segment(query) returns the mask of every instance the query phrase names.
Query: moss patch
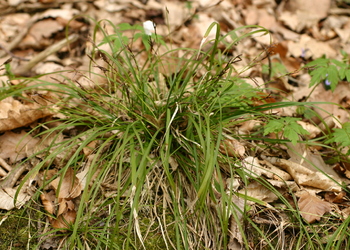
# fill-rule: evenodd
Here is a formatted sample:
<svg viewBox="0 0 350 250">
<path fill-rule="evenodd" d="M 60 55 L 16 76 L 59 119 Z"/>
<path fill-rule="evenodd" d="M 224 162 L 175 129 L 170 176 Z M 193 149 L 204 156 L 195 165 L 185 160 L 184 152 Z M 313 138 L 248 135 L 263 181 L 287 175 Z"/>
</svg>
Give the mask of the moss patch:
<svg viewBox="0 0 350 250">
<path fill-rule="evenodd" d="M 0 230 L 0 249 L 25 249 L 29 239 L 29 230 L 30 230 L 28 218 L 24 209 L 19 210 L 7 211 L 0 210 L 0 223 L 1 221 Z"/>
</svg>

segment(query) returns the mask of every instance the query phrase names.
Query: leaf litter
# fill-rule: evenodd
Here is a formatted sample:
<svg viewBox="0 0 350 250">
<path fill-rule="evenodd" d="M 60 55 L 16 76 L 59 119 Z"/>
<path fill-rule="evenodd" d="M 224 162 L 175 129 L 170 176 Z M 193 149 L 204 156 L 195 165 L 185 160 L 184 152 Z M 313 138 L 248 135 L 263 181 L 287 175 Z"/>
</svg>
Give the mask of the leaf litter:
<svg viewBox="0 0 350 250">
<path fill-rule="evenodd" d="M 290 74 L 270 72 L 263 74 L 260 68 L 254 67 L 243 73 L 248 77 L 260 79 L 252 82 L 268 82 L 275 97 L 298 101 L 316 101 L 333 102 L 343 105 L 349 92 L 348 82 L 342 81 L 333 92 L 327 91 L 321 84 L 314 89 L 309 88 L 310 77 L 306 72 L 297 70 L 308 60 L 316 59 L 325 55 L 329 58 L 341 59 L 340 49 L 350 54 L 349 37 L 350 18 L 347 14 L 334 15 L 344 9 L 331 0 L 291 1 L 254 0 L 250 1 L 192 1 L 190 6 L 182 1 L 113 1 L 102 0 L 90 2 L 82 1 L 76 4 L 62 1 L 7 1 L 0 5 L 5 10 L 0 23 L 0 63 L 12 57 L 11 66 L 16 74 L 25 76 L 48 73 L 58 69 L 68 69 L 67 77 L 85 80 L 87 86 L 91 87 L 97 80 L 96 76 L 90 79 L 76 72 L 88 70 L 89 60 L 81 51 L 89 50 L 89 45 L 86 39 L 75 39 L 68 47 L 66 42 L 54 50 L 47 50 L 66 37 L 66 24 L 70 34 L 78 34 L 83 37 L 90 33 L 92 28 L 87 21 L 79 18 L 70 21 L 77 14 L 87 14 L 98 20 L 105 18 L 114 23 L 142 23 L 150 19 L 155 21 L 158 34 L 166 36 L 169 31 L 166 25 L 168 21 L 174 45 L 180 47 L 199 48 L 205 31 L 213 21 L 219 22 L 224 35 L 230 30 L 245 25 L 261 25 L 274 32 L 271 39 L 275 46 L 270 46 L 270 38 L 258 36 L 248 41 L 243 41 L 236 46 L 237 51 L 244 52 L 244 59 L 237 64 L 243 67 L 261 51 L 266 51 L 269 46 L 273 54 L 270 58 L 263 59 L 262 63 L 276 63 L 282 65 Z M 334 169 L 323 160 L 321 149 L 316 147 L 307 148 L 301 143 L 288 144 L 283 156 L 260 152 L 256 155 L 245 156 L 250 153 L 249 144 L 232 138 L 227 138 L 220 144 L 220 151 L 223 155 L 241 158 L 243 169 L 250 175 L 266 179 L 271 185 L 283 190 L 292 190 L 299 195 L 298 206 L 302 217 L 309 223 L 317 222 L 327 213 L 333 210 L 348 215 L 349 211 L 333 208 L 345 201 L 343 191 L 335 182 L 349 184 L 350 167 L 341 161 Z M 50 97 L 38 92 L 24 100 L 11 96 L 0 100 L 0 177 L 0 209 L 9 210 L 23 206 L 33 194 L 30 190 L 32 184 L 27 181 L 18 191 L 19 184 L 29 170 L 34 167 L 34 163 L 19 167 L 24 159 L 34 153 L 39 140 L 28 134 L 33 125 L 61 115 Z M 68 168 L 51 181 L 40 196 L 53 228 L 65 229 L 74 222 L 81 192 L 86 187 L 85 178 L 88 168 L 78 174 L 72 168 Z M 236 182 L 234 191 L 261 201 L 268 207 L 279 198 L 259 182 L 253 182 L 243 188 Z M 322 119 L 326 119 L 331 113 L 336 119 L 331 123 L 334 128 L 338 128 L 349 119 L 348 108 L 342 109 L 334 105 L 319 104 L 320 109 L 316 110 Z M 231 216 L 231 228 L 230 249 L 239 249 L 243 243 L 237 224 Z M 257 120 L 250 120 L 235 128 L 241 135 L 253 133 L 263 122 Z M 309 138 L 317 138 L 320 134 L 321 122 L 318 127 L 303 121 L 297 121 L 308 133 Z M 92 142 L 83 150 L 91 163 L 95 146 Z M 233 202 L 238 204 L 239 211 L 245 210 L 240 198 L 233 197 Z M 281 110 L 281 114 L 295 115 L 297 110 Z M 1 75 L 1 82 L 12 82 L 7 76 Z M 39 170 L 36 179 L 46 178 L 44 173 Z M 27 8 L 36 14 L 19 13 Z M 171 165 L 175 170 L 178 164 L 172 158 Z M 53 8 L 45 7 L 47 2 L 52 3 Z M 55 161 L 59 171 L 59 163 L 64 157 Z M 44 56 L 39 54 L 43 51 L 47 51 Z M 230 183 L 227 191 L 232 192 Z M 327 196 L 322 197 L 322 192 L 326 192 Z M 45 140 L 41 137 L 41 143 L 45 144 Z M 269 132 L 267 136 L 276 136 Z"/>
</svg>

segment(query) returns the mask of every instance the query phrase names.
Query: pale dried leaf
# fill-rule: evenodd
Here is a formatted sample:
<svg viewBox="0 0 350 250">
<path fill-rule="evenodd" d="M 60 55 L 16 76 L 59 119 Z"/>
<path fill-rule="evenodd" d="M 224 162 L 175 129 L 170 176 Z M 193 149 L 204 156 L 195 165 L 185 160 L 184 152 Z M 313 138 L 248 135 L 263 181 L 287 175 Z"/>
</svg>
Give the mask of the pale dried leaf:
<svg viewBox="0 0 350 250">
<path fill-rule="evenodd" d="M 314 102 L 324 102 L 341 103 L 341 100 L 348 97 L 350 92 L 350 86 L 348 82 L 339 82 L 333 93 L 332 91 L 326 91 L 322 85 L 318 85 L 315 89 L 311 90 L 314 91 L 313 95 L 307 101 Z M 338 107 L 337 105 L 323 104 L 317 104 L 314 106 L 319 107 L 315 111 L 324 119 L 330 116 L 334 116 L 341 124 L 350 120 L 350 116 L 348 111 Z"/>
<path fill-rule="evenodd" d="M 301 165 L 294 162 L 288 160 L 271 157 L 267 157 L 266 160 L 270 161 L 271 163 L 276 165 L 287 171 L 293 178 L 295 182 L 299 185 L 307 186 L 316 188 L 321 189 L 327 191 L 331 191 L 340 192 L 341 188 L 333 180 L 326 176 L 322 173 L 318 171 L 313 171 Z"/>
<path fill-rule="evenodd" d="M 1 17 L 0 23 L 1 29 L 0 36 L 0 40 L 3 42 L 7 42 L 13 39 L 20 31 L 29 21 L 31 17 L 28 13 L 14 13 L 10 15 L 5 15 Z"/>
<path fill-rule="evenodd" d="M 57 216 L 63 215 L 63 216 L 69 211 L 71 211 L 75 209 L 75 206 L 72 200 L 60 199 L 58 199 L 59 207 L 58 206 Z"/>
<path fill-rule="evenodd" d="M 91 165 L 89 165 L 85 167 L 84 170 L 76 174 L 76 176 L 78 179 L 81 186 L 81 190 L 85 190 L 84 189 L 86 185 L 86 180 L 87 176 L 90 166 Z M 91 156 L 90 154 L 89 158 Z M 95 156 L 94 154 L 93 156 Z"/>
<path fill-rule="evenodd" d="M 315 59 L 321 57 L 325 55 L 329 58 L 334 58 L 337 54 L 335 50 L 328 44 L 327 43 L 318 41 L 311 37 L 305 34 L 301 35 L 301 36 L 299 41 L 295 42 L 290 41 L 288 44 L 288 50 L 291 55 L 297 58 L 299 57 L 303 57 L 307 59 L 311 58 L 311 57 Z"/>
<path fill-rule="evenodd" d="M 319 171 L 324 172 L 330 175 L 331 177 L 339 182 L 341 182 L 341 180 L 336 172 L 329 166 L 325 163 L 319 152 L 315 150 L 311 151 L 305 144 L 299 143 L 294 145 L 291 143 L 287 143 L 288 148 L 287 151 L 291 158 L 289 160 L 301 165 L 307 168 L 312 171 Z"/>
<path fill-rule="evenodd" d="M 247 156 L 242 162 L 242 166 L 243 166 L 245 171 L 249 174 L 256 176 L 261 176 L 264 172 L 263 168 L 260 164 L 258 158 L 250 156 Z"/>
<path fill-rule="evenodd" d="M 331 211 L 331 208 L 330 203 L 323 201 L 319 198 L 313 195 L 312 195 L 308 192 L 304 192 L 301 196 L 298 202 L 299 209 L 303 218 L 309 223 L 312 223 L 316 221 L 316 220 L 319 221 L 321 217 L 322 216 L 326 213 Z"/>
<path fill-rule="evenodd" d="M 278 197 L 269 189 L 264 186 L 258 182 L 256 181 L 252 181 L 254 182 L 249 183 L 247 187 L 244 189 L 239 191 L 239 193 L 255 198 L 261 201 L 268 202 L 266 203 L 272 202 L 278 199 Z"/>
<path fill-rule="evenodd" d="M 238 130 L 238 133 L 243 135 L 248 134 L 253 131 L 260 126 L 261 126 L 262 122 L 257 120 L 249 120 L 242 123 Z"/>
<path fill-rule="evenodd" d="M 300 190 L 299 186 L 293 181 L 287 181 L 275 180 L 271 180 L 267 179 L 268 182 L 273 186 L 278 188 L 282 188 L 286 189 L 286 188 L 291 191 L 296 192 Z"/>
<path fill-rule="evenodd" d="M 236 217 L 232 215 L 231 214 L 230 219 L 229 242 L 227 248 L 229 250 L 237 250 L 242 249 L 243 245 L 243 240 L 242 233 L 239 226 L 243 223 L 243 215 L 242 213 L 244 210 L 245 203 L 244 199 L 237 197 L 232 197 L 232 203 L 235 204 L 234 213 L 235 211 Z"/>
<path fill-rule="evenodd" d="M 237 178 L 227 178 L 226 181 L 226 185 L 228 192 L 233 192 L 231 191 L 235 192 L 237 191 L 241 184 L 241 182 L 240 178 L 236 177 Z"/>
<path fill-rule="evenodd" d="M 28 134 L 23 131 L 19 134 L 7 131 L 6 133 L 1 136 L 0 137 L 0 157 L 4 159 L 9 159 L 10 163 L 13 163 L 22 159 L 26 157 L 30 156 L 34 153 L 34 149 L 39 140 L 40 139 L 34 138 Z"/>
<path fill-rule="evenodd" d="M 171 167 L 172 171 L 176 171 L 179 165 L 177 161 L 174 157 L 170 156 L 169 159 L 169 163 Z"/>
<path fill-rule="evenodd" d="M 83 149 L 83 152 L 85 156 L 89 156 L 91 154 L 95 151 L 98 144 L 99 144 L 99 140 L 96 140 L 92 141 L 86 145 Z"/>
<path fill-rule="evenodd" d="M 307 122 L 301 121 L 297 121 L 298 124 L 302 126 L 305 130 L 309 132 L 309 134 L 308 135 L 304 135 L 309 139 L 310 139 L 314 138 L 321 133 L 321 129 L 320 128 L 313 125 Z"/>
<path fill-rule="evenodd" d="M 21 114 L 20 109 L 22 105 L 21 102 L 20 102 L 16 100 L 11 97 L 9 97 L 0 101 L 0 119 L 5 119 L 9 118 L 10 114 L 10 113 L 14 113 Z"/>
<path fill-rule="evenodd" d="M 344 220 L 348 218 L 350 215 L 350 207 L 347 207 L 341 211 L 341 214 L 344 218 Z"/>
<path fill-rule="evenodd" d="M 166 8 L 163 9 L 164 13 L 164 16 L 167 16 L 168 20 L 168 25 L 173 29 L 183 24 L 186 19 L 188 16 L 188 11 L 186 11 L 186 7 L 184 3 L 180 2 L 167 2 L 166 4 Z"/>
<path fill-rule="evenodd" d="M 52 34 L 53 34 L 59 31 L 64 28 L 61 24 L 56 21 L 52 19 L 44 19 L 34 24 L 29 31 L 29 36 L 33 36 L 36 41 L 39 41 L 44 38 L 48 38 L 52 36 Z"/>
<path fill-rule="evenodd" d="M 47 10 L 40 14 L 39 19 L 54 18 L 60 17 L 65 19 L 68 20 L 72 19 L 75 15 L 79 14 L 79 10 L 70 8 L 54 9 L 51 8 Z"/>
<path fill-rule="evenodd" d="M 286 172 L 278 168 L 269 162 L 267 161 L 261 160 L 259 161 L 261 165 L 263 168 L 262 170 L 264 175 L 269 178 L 275 180 L 282 181 L 280 180 L 287 181 L 292 180 L 292 176 Z"/>
<path fill-rule="evenodd" d="M 30 195 L 23 191 L 23 187 L 18 194 L 17 198 L 16 203 L 14 201 L 17 190 L 18 189 L 11 188 L 7 187 L 9 188 L 1 188 L 0 191 L 0 209 L 9 210 L 13 209 L 14 208 L 21 208 L 31 197 Z"/>
<path fill-rule="evenodd" d="M 286 180 L 291 180 L 292 178 L 289 174 L 282 170 L 274 166 L 268 162 L 266 161 L 259 161 L 259 159 L 255 157 L 249 156 L 242 161 L 244 171 L 249 174 L 255 176 L 261 176 L 263 175 L 271 179 L 281 180 L 288 181 Z"/>
<path fill-rule="evenodd" d="M 302 30 L 306 27 L 311 27 L 317 24 L 323 18 L 327 17 L 330 6 L 331 0 L 311 0 L 307 1 L 301 0 L 297 0 L 293 1 L 288 1 L 285 6 L 284 10 L 278 19 L 283 22 L 292 29 L 298 32 Z"/>
</svg>

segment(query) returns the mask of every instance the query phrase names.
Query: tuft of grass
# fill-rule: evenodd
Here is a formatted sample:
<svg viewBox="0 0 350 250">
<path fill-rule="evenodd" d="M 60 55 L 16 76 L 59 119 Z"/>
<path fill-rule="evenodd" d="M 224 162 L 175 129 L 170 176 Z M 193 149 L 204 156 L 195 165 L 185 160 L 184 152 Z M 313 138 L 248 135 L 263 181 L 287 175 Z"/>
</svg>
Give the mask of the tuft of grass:
<svg viewBox="0 0 350 250">
<path fill-rule="evenodd" d="M 239 75 L 257 62 L 261 55 L 240 72 L 235 65 L 240 57 L 223 57 L 232 46 L 256 33 L 267 33 L 264 28 L 256 26 L 241 27 L 222 37 L 217 22 L 210 26 L 201 43 L 203 50 L 166 48 L 165 39 L 157 35 L 145 36 L 140 27 L 117 26 L 105 20 L 96 23 L 92 40 L 91 67 L 79 80 L 63 77 L 55 83 L 34 79 L 23 80 L 37 83 L 18 89 L 6 86 L 0 89 L 4 97 L 30 91 L 46 92 L 53 109 L 59 108 L 60 115 L 39 124 L 30 132 L 42 140 L 43 147 L 25 161 L 40 159 L 25 177 L 23 183 L 35 173 L 56 169 L 58 176 L 72 167 L 76 172 L 87 171 L 85 187 L 78 203 L 76 222 L 64 231 L 50 229 L 32 237 L 31 243 L 35 249 L 54 237 L 59 237 L 59 247 L 66 249 L 226 249 L 234 244 L 233 224 L 245 249 L 257 248 L 268 249 L 339 249 L 348 243 L 341 242 L 348 234 L 347 230 L 336 229 L 327 235 L 332 243 L 323 242 L 321 235 L 327 231 L 323 221 L 317 226 L 306 225 L 298 212 L 296 198 L 291 191 L 285 195 L 256 174 L 243 169 L 242 156 L 230 157 L 219 150 L 223 140 L 229 137 L 252 142 L 251 152 L 290 141 L 297 143 L 306 132 L 294 122 L 300 118 L 277 118 L 271 110 L 292 106 L 312 107 L 312 103 L 274 102 L 261 93 L 265 90 L 261 87 L 252 87 Z M 229 178 L 238 178 L 242 187 L 256 181 L 275 194 L 282 205 L 273 209 L 267 203 L 237 192 L 227 187 Z M 245 120 L 261 120 L 265 126 L 259 128 L 249 136 L 239 136 L 231 128 Z M 131 45 L 142 39 L 145 50 L 139 51 Z M 273 132 L 277 134 L 283 130 L 282 136 L 276 139 L 266 138 L 267 134 Z M 207 37 L 211 29 L 216 29 L 216 37 L 209 42 Z M 108 24 L 114 32 L 110 36 L 104 28 Z M 125 33 L 131 30 L 138 33 L 130 38 Z M 103 34 L 104 40 L 99 45 L 96 36 Z M 284 215 L 288 218 L 288 224 L 280 224 Z M 348 218 L 338 228 L 347 228 Z M 226 49 L 220 50 L 219 43 L 224 43 Z M 262 223 L 257 218 L 263 219 L 271 224 Z M 44 183 L 37 193 L 46 188 Z M 39 194 L 33 198 L 39 201 Z M 42 208 L 40 215 L 46 214 Z"/>
</svg>

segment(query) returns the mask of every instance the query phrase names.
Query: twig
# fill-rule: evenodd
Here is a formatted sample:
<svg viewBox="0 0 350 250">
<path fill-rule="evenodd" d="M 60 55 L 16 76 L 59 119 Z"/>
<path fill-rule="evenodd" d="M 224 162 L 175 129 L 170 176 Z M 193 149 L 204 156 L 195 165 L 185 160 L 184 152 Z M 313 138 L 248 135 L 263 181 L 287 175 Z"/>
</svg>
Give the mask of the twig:
<svg viewBox="0 0 350 250">
<path fill-rule="evenodd" d="M 64 47 L 68 44 L 74 42 L 79 38 L 79 34 L 72 34 L 66 38 L 63 39 L 57 43 L 47 48 L 43 51 L 38 54 L 33 58 L 26 64 L 21 66 L 16 69 L 12 72 L 16 75 L 28 75 L 28 72 L 38 63 L 43 60 L 50 55 L 58 51 Z"/>
<path fill-rule="evenodd" d="M 13 58 L 15 58 L 19 60 L 25 61 L 29 61 L 30 59 L 25 58 L 17 56 L 10 51 L 2 45 L 0 43 L 0 49 L 1 49 L 3 50 Z"/>
<path fill-rule="evenodd" d="M 5 179 L 0 181 L 0 187 L 3 188 L 10 187 L 12 188 L 20 177 L 26 170 L 26 168 L 27 168 L 25 164 L 20 165 L 15 168 L 13 168 L 6 163 L 1 157 L 0 159 L 0 163 L 2 167 L 9 171 L 8 173 L 5 173 Z"/>
<path fill-rule="evenodd" d="M 28 23 L 19 34 L 17 34 L 13 40 L 6 46 L 1 46 L 3 50 L 4 51 L 0 51 L 0 58 L 4 57 L 7 53 L 8 55 L 8 51 L 10 51 L 14 48 L 21 42 L 23 38 L 28 32 L 33 23 L 36 22 L 39 16 L 40 15 L 36 14 L 28 21 Z"/>
<path fill-rule="evenodd" d="M 335 15 L 350 15 L 350 9 L 334 8 L 333 8 L 329 10 L 329 13 Z"/>
<path fill-rule="evenodd" d="M 11 171 L 12 169 L 12 167 L 7 164 L 5 160 L 0 157 L 0 165 L 5 169 L 8 171 Z M 0 174 L 1 176 L 1 172 Z"/>
</svg>

